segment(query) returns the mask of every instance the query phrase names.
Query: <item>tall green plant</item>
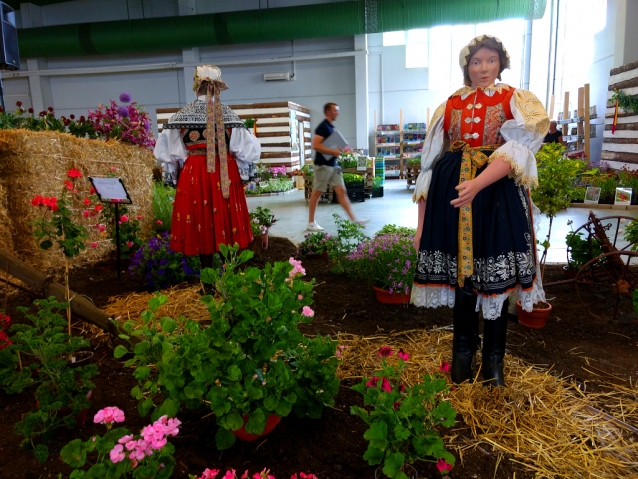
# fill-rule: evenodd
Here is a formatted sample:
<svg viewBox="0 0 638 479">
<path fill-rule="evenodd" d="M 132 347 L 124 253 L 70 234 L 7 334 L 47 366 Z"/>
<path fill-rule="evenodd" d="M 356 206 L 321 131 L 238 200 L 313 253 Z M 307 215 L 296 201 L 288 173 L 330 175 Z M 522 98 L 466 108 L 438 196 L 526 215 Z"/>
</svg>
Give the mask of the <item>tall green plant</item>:
<svg viewBox="0 0 638 479">
<path fill-rule="evenodd" d="M 159 232 L 170 231 L 172 218 L 173 206 L 175 195 L 175 188 L 163 184 L 159 182 L 154 182 L 153 187 L 152 207 L 156 226 L 155 225 L 155 230 Z"/>
<path fill-rule="evenodd" d="M 554 217 L 562 210 L 568 207 L 570 203 L 570 199 L 574 189 L 574 180 L 584 168 L 585 161 L 577 159 L 571 159 L 564 155 L 565 147 L 555 142 L 543 145 L 536 155 L 539 186 L 532 193 L 532 198 L 537 207 L 549 218 L 549 228 L 546 238 L 541 244 L 544 248 L 540 262 L 543 267 L 543 273 L 548 250 L 550 246 L 551 230 Z"/>
</svg>

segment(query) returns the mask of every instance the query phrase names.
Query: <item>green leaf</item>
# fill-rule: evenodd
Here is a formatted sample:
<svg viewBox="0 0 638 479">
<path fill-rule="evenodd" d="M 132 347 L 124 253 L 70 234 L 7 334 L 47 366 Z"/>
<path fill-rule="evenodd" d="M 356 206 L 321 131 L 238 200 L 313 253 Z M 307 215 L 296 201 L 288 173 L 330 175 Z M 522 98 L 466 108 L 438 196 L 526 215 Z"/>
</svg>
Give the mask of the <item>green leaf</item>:
<svg viewBox="0 0 638 479">
<path fill-rule="evenodd" d="M 251 413 L 245 427 L 246 432 L 253 434 L 262 434 L 266 424 L 266 417 L 262 409 L 258 408 Z"/>
<path fill-rule="evenodd" d="M 384 421 L 377 420 L 372 423 L 370 428 L 364 433 L 364 438 L 370 441 L 370 445 L 371 444 L 378 448 L 383 449 L 387 446 L 387 436 L 388 432 L 387 425 Z"/>
<path fill-rule="evenodd" d="M 203 394 L 203 390 L 199 387 L 198 387 L 197 383 L 194 382 L 184 388 L 184 393 L 187 398 L 192 399 L 200 398 Z"/>
<path fill-rule="evenodd" d="M 402 453 L 395 452 L 387 455 L 387 456 L 384 462 L 383 473 L 390 477 L 403 477 L 399 475 L 405 462 L 405 457 Z"/>
<path fill-rule="evenodd" d="M 148 366 L 140 366 L 138 367 L 137 367 L 133 374 L 134 377 L 139 380 L 144 380 L 148 378 L 152 369 Z"/>
<path fill-rule="evenodd" d="M 168 334 L 172 334 L 176 328 L 176 321 L 171 318 L 167 317 L 162 317 L 160 320 L 162 331 Z"/>
<path fill-rule="evenodd" d="M 216 444 L 218 450 L 223 450 L 228 449 L 233 446 L 237 438 L 229 431 L 223 427 L 219 427 L 215 436 Z"/>
<path fill-rule="evenodd" d="M 53 242 L 50 240 L 45 240 L 40 243 L 40 247 L 42 250 L 46 250 L 50 249 L 53 245 Z M 48 456 L 48 451 L 47 454 Z"/>
<path fill-rule="evenodd" d="M 242 376 L 240 368 L 236 365 L 232 365 L 227 369 L 228 379 L 231 381 L 236 381 L 240 380 Z"/>
<path fill-rule="evenodd" d="M 153 420 L 157 420 L 160 416 L 167 415 L 170 419 L 176 416 L 180 409 L 181 404 L 179 400 L 169 398 L 165 399 L 161 406 L 155 410 L 152 416 Z"/>
<path fill-rule="evenodd" d="M 147 415 L 149 411 L 153 408 L 154 405 L 152 399 L 148 397 L 138 404 L 138 410 L 139 414 L 143 417 Z"/>
<path fill-rule="evenodd" d="M 47 460 L 49 453 L 47 445 L 39 444 L 35 446 L 34 454 L 39 464 L 44 464 Z"/>
<path fill-rule="evenodd" d="M 275 412 L 278 416 L 285 417 L 289 415 L 292 409 L 292 403 L 291 403 L 287 401 L 279 401 L 279 402 L 275 409 Z"/>
<path fill-rule="evenodd" d="M 375 447 L 371 444 L 369 444 L 368 448 L 364 454 L 363 459 L 367 461 L 369 465 L 380 465 L 384 457 L 384 453 L 382 450 Z"/>
<path fill-rule="evenodd" d="M 65 446 L 62 449 L 60 454 L 64 462 L 73 468 L 77 468 L 81 467 L 85 464 L 86 460 L 86 451 L 84 450 L 82 441 L 79 439 L 75 439 L 70 442 Z"/>
<path fill-rule="evenodd" d="M 244 424 L 242 416 L 238 413 L 232 413 L 223 417 L 224 427 L 225 427 L 231 430 L 237 430 L 241 428 Z"/>
<path fill-rule="evenodd" d="M 272 411 L 276 408 L 279 403 L 279 400 L 273 395 L 266 397 L 263 402 L 264 406 L 268 411 Z"/>
</svg>

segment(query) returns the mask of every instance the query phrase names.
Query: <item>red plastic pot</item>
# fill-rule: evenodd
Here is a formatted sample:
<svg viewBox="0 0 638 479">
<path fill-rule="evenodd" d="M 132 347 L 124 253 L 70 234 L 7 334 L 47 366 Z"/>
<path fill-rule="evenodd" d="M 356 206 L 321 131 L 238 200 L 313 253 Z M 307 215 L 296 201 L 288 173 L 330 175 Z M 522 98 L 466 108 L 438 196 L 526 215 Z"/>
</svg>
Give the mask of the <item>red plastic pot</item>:
<svg viewBox="0 0 638 479">
<path fill-rule="evenodd" d="M 410 299 L 410 294 L 400 293 L 395 292 L 391 294 L 388 289 L 386 290 L 373 286 L 376 298 L 380 303 L 387 304 L 404 304 L 409 303 Z"/>
<path fill-rule="evenodd" d="M 545 327 L 547 318 L 548 318 L 552 310 L 552 306 L 548 303 L 538 303 L 540 307 L 534 307 L 532 312 L 528 312 L 522 309 L 520 299 L 517 302 L 518 322 L 522 325 L 534 329 L 541 329 Z"/>
<path fill-rule="evenodd" d="M 267 417 L 265 428 L 261 434 L 255 434 L 249 433 L 245 430 L 245 426 L 248 420 L 249 416 L 245 415 L 243 416 L 244 424 L 240 429 L 236 430 L 230 430 L 230 432 L 240 439 L 246 441 L 253 441 L 271 432 L 281 421 L 281 417 L 274 414 L 272 414 Z"/>
</svg>

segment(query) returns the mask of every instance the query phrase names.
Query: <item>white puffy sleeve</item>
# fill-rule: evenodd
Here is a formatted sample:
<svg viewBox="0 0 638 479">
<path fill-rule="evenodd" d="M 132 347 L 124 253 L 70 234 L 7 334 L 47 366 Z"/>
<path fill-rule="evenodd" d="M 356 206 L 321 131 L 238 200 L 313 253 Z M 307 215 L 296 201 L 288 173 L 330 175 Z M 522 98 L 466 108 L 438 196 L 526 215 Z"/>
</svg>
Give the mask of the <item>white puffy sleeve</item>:
<svg viewBox="0 0 638 479">
<path fill-rule="evenodd" d="M 538 187 L 538 176 L 535 155 L 541 146 L 549 127 L 549 119 L 544 107 L 534 94 L 526 90 L 517 89 L 512 96 L 510 105 L 512 114 L 514 118 L 505 122 L 502 126 L 500 131 L 506 142 L 490 155 L 490 159 L 501 157 L 513 167 L 508 177 L 515 179 L 516 183 L 533 188 Z"/>
<path fill-rule="evenodd" d="M 181 133 L 179 129 L 163 129 L 158 138 L 153 153 L 157 160 L 158 166 L 163 166 L 166 173 L 173 175 L 175 174 L 179 166 L 183 166 L 184 161 L 187 156 L 187 151 L 183 144 L 181 137 Z"/>
<path fill-rule="evenodd" d="M 432 175 L 432 170 L 437 161 L 441 158 L 447 149 L 449 141 L 444 130 L 444 115 L 447 102 L 443 102 L 435 111 L 429 126 L 429 130 L 425 139 L 421 155 L 421 170 L 415 184 L 415 191 L 413 195 L 413 201 L 417 202 L 422 199 L 426 200 L 428 193 Z"/>
<path fill-rule="evenodd" d="M 238 163 L 238 167 L 242 168 L 247 168 L 259 159 L 261 154 L 261 145 L 258 139 L 246 128 L 240 128 L 232 128 L 229 146 L 229 150 Z"/>
</svg>

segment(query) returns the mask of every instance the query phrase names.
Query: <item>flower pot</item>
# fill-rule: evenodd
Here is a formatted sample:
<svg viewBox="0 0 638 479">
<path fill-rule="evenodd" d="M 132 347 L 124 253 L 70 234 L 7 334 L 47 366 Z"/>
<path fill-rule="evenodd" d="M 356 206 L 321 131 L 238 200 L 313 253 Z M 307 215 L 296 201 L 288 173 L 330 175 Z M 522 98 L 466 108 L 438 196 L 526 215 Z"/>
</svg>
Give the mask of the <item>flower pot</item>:
<svg viewBox="0 0 638 479">
<path fill-rule="evenodd" d="M 74 368 L 82 366 L 86 366 L 92 362 L 93 355 L 93 351 L 77 351 L 69 358 L 68 365 L 69 368 Z"/>
<path fill-rule="evenodd" d="M 373 289 L 375 293 L 376 299 L 380 302 L 384 304 L 404 304 L 409 303 L 410 299 L 410 294 L 400 293 L 395 292 L 391 294 L 388 289 L 386 290 L 373 286 Z"/>
<path fill-rule="evenodd" d="M 241 440 L 248 441 L 253 441 L 267 434 L 272 431 L 281 420 L 280 416 L 272 414 L 267 417 L 265 428 L 261 434 L 256 434 L 248 433 L 245 429 L 245 425 L 248 420 L 249 416 L 245 415 L 243 416 L 244 424 L 240 429 L 236 430 L 230 430 L 231 433 Z"/>
<path fill-rule="evenodd" d="M 577 271 L 572 269 L 569 266 L 565 265 L 567 266 L 563 266 L 564 277 L 567 279 L 573 279 L 576 277 Z"/>
<path fill-rule="evenodd" d="M 263 233 L 261 234 L 262 246 L 263 250 L 268 249 L 268 231 L 265 232 L 267 233 Z"/>
<path fill-rule="evenodd" d="M 409 479 L 417 479 L 418 475 L 417 471 L 412 465 L 408 464 L 404 464 L 403 468 L 403 472 L 407 475 Z M 382 470 L 384 469 L 382 465 L 375 470 L 375 479 L 381 479 L 386 477 Z"/>
<path fill-rule="evenodd" d="M 547 319 L 551 313 L 552 307 L 549 303 L 538 303 L 538 309 L 535 305 L 532 312 L 523 311 L 520 300 L 517 301 L 518 322 L 520 324 L 533 329 L 541 329 L 545 327 Z"/>
</svg>

